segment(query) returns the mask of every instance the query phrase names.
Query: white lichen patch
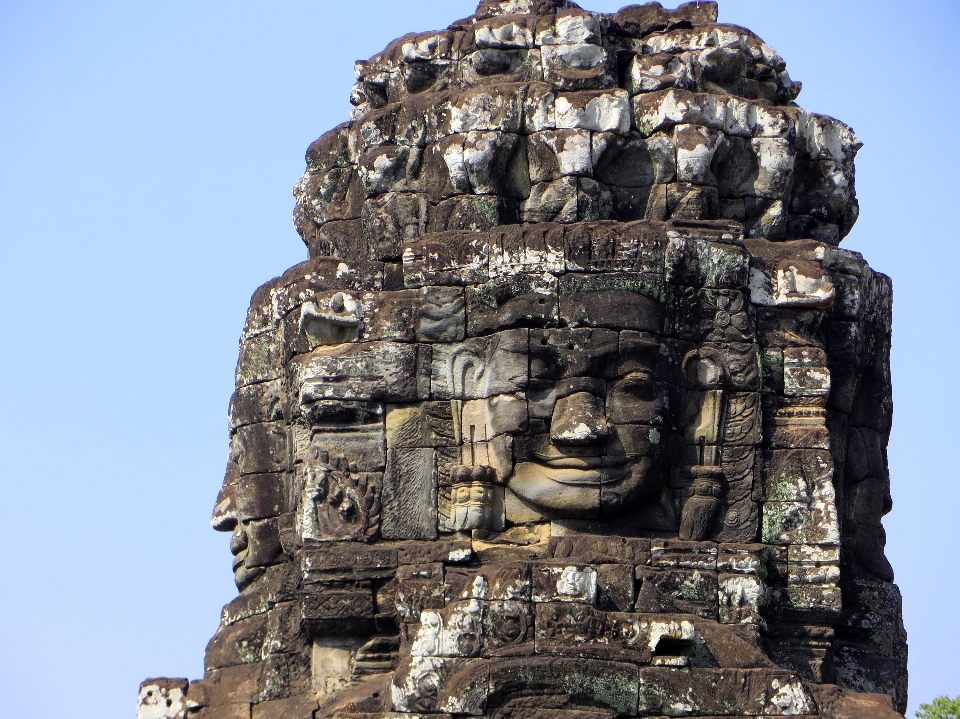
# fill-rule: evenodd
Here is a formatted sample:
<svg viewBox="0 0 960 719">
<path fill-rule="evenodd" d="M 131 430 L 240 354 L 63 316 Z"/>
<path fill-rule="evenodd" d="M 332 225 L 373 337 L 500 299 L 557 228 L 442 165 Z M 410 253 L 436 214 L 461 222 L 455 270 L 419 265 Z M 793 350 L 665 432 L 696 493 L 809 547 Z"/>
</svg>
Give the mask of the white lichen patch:
<svg viewBox="0 0 960 719">
<path fill-rule="evenodd" d="M 476 28 L 475 35 L 476 48 L 515 48 L 520 47 L 527 48 L 533 46 L 533 36 L 531 30 L 519 23 L 508 22 L 498 25 L 486 24 Z"/>
<path fill-rule="evenodd" d="M 815 712 L 814 704 L 808 692 L 799 679 L 791 679 L 783 683 L 775 677 L 771 682 L 769 691 L 763 693 L 758 701 L 761 706 L 760 714 L 775 714 L 789 716 L 811 714 Z"/>
<path fill-rule="evenodd" d="M 592 98 L 585 105 L 573 104 L 566 96 L 558 96 L 555 102 L 556 122 L 558 128 L 573 129 L 581 128 L 597 132 L 613 132 L 624 134 L 630 129 L 630 114 L 629 97 L 625 91 L 617 90 L 600 94 Z"/>
<path fill-rule="evenodd" d="M 599 42 L 600 38 L 599 20 L 595 14 L 584 14 L 559 16 L 552 25 L 537 35 L 537 43 L 541 45 L 591 44 Z"/>
<path fill-rule="evenodd" d="M 726 623 L 744 623 L 749 624 L 756 623 L 760 617 L 760 611 L 768 602 L 767 586 L 756 577 L 747 575 L 727 577 L 720 581 L 718 589 L 718 599 L 721 622 Z"/>
<path fill-rule="evenodd" d="M 186 698 L 182 690 L 178 687 L 162 687 L 157 684 L 146 684 L 141 687 L 138 698 L 137 719 L 183 719 L 187 706 Z"/>
<path fill-rule="evenodd" d="M 649 631 L 650 635 L 649 645 L 651 650 L 655 649 L 658 642 L 663 636 L 667 636 L 672 639 L 687 640 L 693 640 L 695 636 L 695 628 L 692 622 L 684 620 L 679 622 L 674 621 L 666 622 L 651 622 Z"/>
<path fill-rule="evenodd" d="M 472 555 L 472 549 L 468 548 L 463 548 L 461 549 L 456 549 L 451 551 L 448 555 L 447 561 L 451 563 L 460 563 L 469 561 Z"/>
<path fill-rule="evenodd" d="M 448 660 L 432 656 L 411 656 L 405 673 L 401 670 L 396 671 L 391 686 L 391 694 L 394 710 L 402 712 L 409 712 L 415 709 L 415 704 L 422 695 L 433 696 L 439 693 L 442 688 L 444 668 Z M 402 682 L 398 679 L 403 676 Z"/>
</svg>

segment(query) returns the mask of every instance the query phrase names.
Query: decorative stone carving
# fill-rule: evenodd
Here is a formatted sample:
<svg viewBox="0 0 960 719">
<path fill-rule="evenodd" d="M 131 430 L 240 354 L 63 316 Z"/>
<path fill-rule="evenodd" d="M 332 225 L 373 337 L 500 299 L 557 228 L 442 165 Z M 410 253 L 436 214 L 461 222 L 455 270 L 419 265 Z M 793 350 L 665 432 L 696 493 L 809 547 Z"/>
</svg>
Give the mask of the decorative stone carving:
<svg viewBox="0 0 960 719">
<path fill-rule="evenodd" d="M 775 51 L 743 27 L 717 23 L 716 3 L 629 6 L 613 14 L 591 13 L 566 0 L 483 0 L 474 15 L 442 31 L 407 35 L 357 67 L 350 120 L 310 145 L 293 216 L 310 258 L 255 292 L 243 333 L 230 416 L 231 449 L 212 524 L 230 533 L 239 596 L 226 607 L 200 681 L 151 680 L 141 689 L 140 716 L 205 719 L 468 717 L 823 716 L 853 696 L 885 718 L 906 705 L 906 642 L 892 570 L 883 555 L 882 517 L 891 507 L 885 447 L 890 428 L 890 283 L 838 244 L 857 218 L 853 162 L 860 143 L 846 125 L 793 104 L 800 89 Z"/>
<path fill-rule="evenodd" d="M 683 507 L 679 531 L 679 538 L 685 540 L 701 540 L 708 536 L 720 507 L 720 499 L 722 492 L 723 472 L 718 465 L 701 465 L 690 467 L 692 484 L 689 490 L 689 497 Z"/>
<path fill-rule="evenodd" d="M 475 465 L 469 466 L 459 465 L 453 469 L 453 479 L 449 490 L 450 494 L 446 510 L 441 506 L 442 531 L 495 530 L 503 526 L 502 517 L 498 516 L 498 507 L 502 507 L 502 499 L 498 498 L 494 479 L 496 474 L 492 467 L 485 465 Z"/>
<path fill-rule="evenodd" d="M 351 463 L 343 456 L 331 456 L 322 445 L 314 444 L 308 449 L 306 460 L 302 467 L 304 489 L 300 504 L 300 517 L 301 537 L 305 540 L 329 541 L 333 540 L 362 541 L 369 542 L 378 535 L 380 520 L 380 475 L 368 472 L 358 472 L 356 463 Z"/>
</svg>

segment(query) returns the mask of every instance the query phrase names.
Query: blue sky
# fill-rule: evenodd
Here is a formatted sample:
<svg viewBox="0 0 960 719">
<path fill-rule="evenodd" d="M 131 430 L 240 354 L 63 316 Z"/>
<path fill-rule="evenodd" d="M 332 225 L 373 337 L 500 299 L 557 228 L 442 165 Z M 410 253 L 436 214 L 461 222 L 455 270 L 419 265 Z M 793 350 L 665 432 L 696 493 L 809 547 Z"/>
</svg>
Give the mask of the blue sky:
<svg viewBox="0 0 960 719">
<path fill-rule="evenodd" d="M 353 64 L 408 31 L 438 29 L 474 11 L 474 0 L 259 3 L 248 0 L 73 0 L 0 0 L 0 306 L 2 310 L 0 410 L 0 540 L 7 568 L 0 599 L 0 686 L 5 716 L 94 718 L 132 716 L 139 681 L 148 676 L 201 676 L 203 647 L 216 628 L 220 607 L 234 595 L 227 536 L 213 532 L 207 523 L 227 456 L 226 416 L 239 335 L 250 295 L 257 286 L 306 256 L 293 227 L 291 188 L 302 171 L 304 150 L 312 140 L 347 117 Z M 799 104 L 847 121 L 865 144 L 857 162 L 861 221 L 844 243 L 895 279 L 894 365 L 896 415 L 890 449 L 894 511 L 887 517 L 888 551 L 903 592 L 910 643 L 911 709 L 940 693 L 960 694 L 957 538 L 960 510 L 960 456 L 957 429 L 958 232 L 952 214 L 958 206 L 960 154 L 953 133 L 960 110 L 954 33 L 960 19 L 956 0 L 917 0 L 908 6 L 884 0 L 722 0 L 720 20 L 748 26 L 779 51 L 804 87 Z M 614 12 L 620 3 L 596 0 L 587 9 Z"/>
</svg>

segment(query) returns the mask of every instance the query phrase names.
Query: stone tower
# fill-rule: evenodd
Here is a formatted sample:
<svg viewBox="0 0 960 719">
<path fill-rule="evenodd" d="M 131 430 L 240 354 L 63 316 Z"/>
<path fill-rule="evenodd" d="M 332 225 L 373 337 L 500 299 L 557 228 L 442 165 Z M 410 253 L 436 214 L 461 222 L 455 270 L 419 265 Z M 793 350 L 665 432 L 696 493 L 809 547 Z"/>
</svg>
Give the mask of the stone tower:
<svg viewBox="0 0 960 719">
<path fill-rule="evenodd" d="M 295 222 L 310 258 L 256 290 L 244 329 L 230 414 L 231 450 L 213 527 L 231 533 L 238 597 L 224 608 L 199 681 L 152 679 L 140 687 L 140 719 L 293 719 L 725 717 L 896 717 L 906 706 L 906 639 L 880 518 L 891 509 L 886 449 L 892 413 L 890 379 L 891 283 L 853 252 L 837 247 L 857 218 L 853 160 L 861 144 L 848 126 L 795 105 L 799 89 L 776 52 L 743 27 L 718 24 L 715 2 L 630 6 L 612 15 L 588 12 L 565 0 L 484 0 L 474 15 L 442 31 L 407 35 L 357 67 L 351 120 L 313 142 L 296 195 Z"/>
</svg>

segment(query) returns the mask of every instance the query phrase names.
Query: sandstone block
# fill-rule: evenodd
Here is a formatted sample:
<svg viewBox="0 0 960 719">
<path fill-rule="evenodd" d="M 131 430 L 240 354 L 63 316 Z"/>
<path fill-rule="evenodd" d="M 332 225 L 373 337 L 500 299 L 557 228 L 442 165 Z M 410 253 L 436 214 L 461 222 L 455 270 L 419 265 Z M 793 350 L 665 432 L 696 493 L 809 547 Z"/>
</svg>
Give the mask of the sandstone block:
<svg viewBox="0 0 960 719">
<path fill-rule="evenodd" d="M 718 610 L 717 588 L 718 582 L 716 573 L 711 571 L 678 569 L 649 569 L 638 567 L 636 573 L 639 584 L 637 591 L 636 606 L 637 611 L 653 613 L 662 612 L 673 612 L 694 614 L 705 618 L 716 619 Z"/>
<path fill-rule="evenodd" d="M 502 328 L 516 326 L 555 326 L 559 321 L 559 307 L 557 289 L 557 278 L 548 274 L 498 278 L 483 285 L 468 286 L 466 293 L 467 311 L 467 335 L 472 336 L 485 335 Z"/>
<path fill-rule="evenodd" d="M 427 398 L 430 389 L 422 382 L 420 368 L 430 362 L 430 346 L 385 342 L 375 342 L 322 347 L 292 361 L 290 371 L 294 379 L 294 386 L 298 387 L 301 407 L 320 400 L 357 400 L 408 401 Z"/>
<path fill-rule="evenodd" d="M 594 327 L 616 327 L 656 333 L 662 331 L 663 311 L 660 300 L 662 289 L 662 277 L 638 273 L 626 273 L 613 277 L 598 275 L 568 273 L 560 278 L 559 286 L 560 298 L 560 317 L 573 327 L 583 326 Z"/>
<path fill-rule="evenodd" d="M 405 287 L 422 287 L 430 285 L 463 285 L 486 282 L 489 278 L 489 244 L 474 232 L 457 232 L 437 233 L 407 244 L 403 254 L 403 270 Z"/>
<path fill-rule="evenodd" d="M 232 446 L 236 456 L 241 475 L 248 474 L 276 472 L 285 469 L 286 459 L 286 432 L 281 422 L 268 423 L 262 422 L 240 427 L 234 436 Z"/>
<path fill-rule="evenodd" d="M 437 535 L 437 481 L 436 452 L 429 448 L 399 448 L 388 450 L 382 502 L 383 508 L 381 535 L 387 539 L 435 539 Z"/>
<path fill-rule="evenodd" d="M 516 329 L 497 333 L 488 337 L 472 338 L 460 343 L 436 347 L 432 367 L 432 393 L 435 398 L 470 399 L 489 397 L 523 391 L 526 387 L 528 372 L 527 363 L 528 333 L 527 329 Z"/>
<path fill-rule="evenodd" d="M 669 668 L 651 667 L 640 670 L 639 696 L 640 711 L 647 714 L 668 713 L 673 716 L 686 716 L 755 712 L 768 716 L 811 714 L 816 712 L 816 704 L 808 691 L 795 675 L 788 672 L 772 672 L 768 670 L 725 670 L 695 669 L 688 672 Z M 681 700 L 664 699 L 667 697 L 685 697 Z"/>
</svg>

